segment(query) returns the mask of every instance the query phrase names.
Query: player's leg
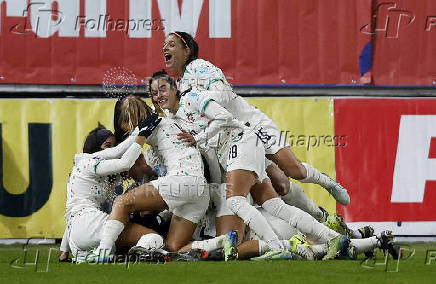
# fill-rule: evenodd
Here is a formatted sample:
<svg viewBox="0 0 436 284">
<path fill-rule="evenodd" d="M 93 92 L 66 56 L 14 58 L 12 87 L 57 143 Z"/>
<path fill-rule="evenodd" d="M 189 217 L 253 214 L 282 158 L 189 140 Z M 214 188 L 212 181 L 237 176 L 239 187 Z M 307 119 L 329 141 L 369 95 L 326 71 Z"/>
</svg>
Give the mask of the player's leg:
<svg viewBox="0 0 436 284">
<path fill-rule="evenodd" d="M 216 218 L 216 235 L 219 236 L 224 235 L 229 231 L 233 230 L 237 232 L 238 236 L 238 245 L 241 244 L 241 243 L 244 238 L 245 229 L 245 225 L 242 219 L 236 215 L 224 215 L 226 216 L 221 216 Z"/>
<path fill-rule="evenodd" d="M 60 249 L 60 253 L 58 258 L 59 262 L 69 262 L 72 260 L 70 259 L 69 258 L 69 254 L 70 250 L 69 243 L 69 233 L 68 226 L 66 226 L 61 242 Z"/>
<path fill-rule="evenodd" d="M 161 239 L 162 244 L 164 239 L 160 236 L 153 230 L 138 224 L 129 222 L 125 225 L 123 230 L 120 234 L 116 242 L 117 252 L 125 252 L 133 246 L 138 245 L 142 245 L 140 241 L 142 237 L 149 234 L 153 234 L 158 236 L 157 238 Z"/>
<path fill-rule="evenodd" d="M 251 192 L 252 195 L 257 204 L 261 205 L 267 212 L 274 216 L 284 220 L 310 238 L 316 240 L 321 243 L 326 243 L 339 235 L 339 234 L 319 222 L 307 213 L 296 207 L 285 204 L 277 195 L 272 187 L 270 181 L 266 179 L 259 185 L 253 188 Z"/>
<path fill-rule="evenodd" d="M 285 196 L 289 193 L 290 189 L 290 186 L 289 179 L 284 173 L 275 163 L 268 159 L 265 159 L 265 162 L 266 172 L 276 192 L 281 196 Z"/>
<path fill-rule="evenodd" d="M 232 230 L 236 231 L 238 235 L 238 243 L 239 245 L 244 238 L 245 230 L 245 225 L 242 219 L 233 213 L 233 211 L 227 206 L 226 199 L 226 185 L 225 183 L 220 186 L 210 186 L 211 201 L 214 206 L 215 210 L 215 217 L 216 236 L 224 235 L 228 232 Z"/>
<path fill-rule="evenodd" d="M 116 198 L 113 205 L 111 214 L 109 216 L 103 228 L 102 237 L 99 247 L 99 249 L 106 250 L 110 250 L 127 223 L 131 212 L 144 211 L 160 211 L 168 208 L 168 207 L 156 188 L 150 184 L 144 184 Z"/>
<path fill-rule="evenodd" d="M 286 204 L 297 207 L 310 214 L 316 219 L 321 222 L 325 221 L 326 217 L 324 213 L 307 195 L 300 186 L 293 182 L 289 181 L 288 177 L 284 173 L 276 164 L 271 161 L 268 164 L 266 171 L 276 192 L 278 193 Z"/>
<path fill-rule="evenodd" d="M 205 215 L 209 205 L 210 197 L 208 186 L 204 178 L 188 177 L 173 178 L 179 184 L 190 189 L 185 191 L 180 191 L 180 195 L 168 194 L 162 193 L 170 209 L 174 208 L 170 226 L 166 242 L 166 248 L 170 251 L 186 250 L 186 245 L 188 245 L 199 222 Z"/>
<path fill-rule="evenodd" d="M 253 172 L 245 170 L 237 169 L 238 170 L 233 170 L 227 173 L 227 189 L 226 202 L 229 209 L 243 220 L 245 224 L 255 231 L 261 238 L 266 240 L 271 243 L 271 246 L 281 249 L 282 248 L 278 243 L 278 238 L 266 220 L 254 206 L 250 205 L 247 199 L 247 196 L 251 188 L 255 183 L 256 176 Z"/>
<path fill-rule="evenodd" d="M 300 181 L 304 183 L 313 183 L 318 184 L 327 190 L 339 202 L 344 205 L 348 205 L 350 201 L 350 198 L 345 188 L 325 174 L 321 172 L 307 163 L 303 163 L 297 159 L 295 155 L 288 146 L 283 148 L 282 148 L 273 154 L 267 154 L 268 159 L 270 159 L 277 164 L 280 169 L 289 177 Z"/>
<path fill-rule="evenodd" d="M 187 244 L 188 244 L 191 239 L 197 225 L 197 224 L 184 218 L 177 216 L 173 214 L 167 238 L 165 242 L 167 246 L 165 246 L 168 251 L 174 251 L 172 252 L 178 251 L 183 248 Z"/>
</svg>

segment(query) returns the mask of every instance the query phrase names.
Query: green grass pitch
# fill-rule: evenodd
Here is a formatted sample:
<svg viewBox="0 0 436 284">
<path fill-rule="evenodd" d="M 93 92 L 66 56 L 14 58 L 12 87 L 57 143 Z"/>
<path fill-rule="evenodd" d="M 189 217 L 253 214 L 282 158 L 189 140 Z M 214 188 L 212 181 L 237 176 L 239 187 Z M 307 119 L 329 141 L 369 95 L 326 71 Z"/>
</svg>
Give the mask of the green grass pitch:
<svg viewBox="0 0 436 284">
<path fill-rule="evenodd" d="M 23 246 L 19 245 L 9 246 L 0 246 L 0 283 L 117 283 L 121 284 L 130 283 L 249 283 L 257 284 L 262 283 L 436 283 L 436 243 L 417 243 L 415 244 L 402 244 L 410 250 L 405 252 L 406 258 L 397 263 L 390 258 L 385 265 L 381 252 L 377 253 L 376 261 L 377 265 L 372 262 L 362 263 L 362 259 L 355 260 L 313 261 L 288 261 L 284 260 L 269 262 L 238 261 L 230 262 L 175 262 L 163 264 L 128 264 L 106 264 L 102 265 L 58 263 L 57 258 L 58 253 L 56 245 L 48 246 L 27 246 L 27 254 L 24 262 Z M 48 252 L 50 247 L 54 248 L 49 264 L 47 265 Z M 430 266 L 425 263 L 427 254 L 431 259 Z M 35 266 L 35 257 L 38 250 L 39 258 Z M 414 249 L 414 255 L 408 257 Z M 398 264 L 398 272 L 388 272 L 397 270 Z"/>
</svg>

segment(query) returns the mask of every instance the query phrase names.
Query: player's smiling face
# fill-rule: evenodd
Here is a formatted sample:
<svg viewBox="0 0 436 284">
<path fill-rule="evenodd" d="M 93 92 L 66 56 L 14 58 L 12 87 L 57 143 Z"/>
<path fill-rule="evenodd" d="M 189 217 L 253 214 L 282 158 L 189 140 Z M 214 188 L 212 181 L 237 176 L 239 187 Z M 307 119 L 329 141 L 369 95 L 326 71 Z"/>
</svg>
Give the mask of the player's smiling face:
<svg viewBox="0 0 436 284">
<path fill-rule="evenodd" d="M 161 109 L 168 109 L 172 113 L 177 112 L 178 106 L 179 101 L 177 97 L 177 91 L 175 88 L 171 88 L 170 84 L 164 79 L 159 79 L 153 81 L 151 85 L 151 97 L 153 101 L 158 104 Z"/>
<path fill-rule="evenodd" d="M 184 70 L 187 60 L 189 56 L 190 50 L 189 48 L 185 47 L 184 43 L 174 34 L 169 34 L 171 35 L 167 36 L 164 42 L 163 49 L 162 49 L 165 62 L 165 66 L 173 72 L 177 73 L 179 76 L 183 75 Z"/>
</svg>

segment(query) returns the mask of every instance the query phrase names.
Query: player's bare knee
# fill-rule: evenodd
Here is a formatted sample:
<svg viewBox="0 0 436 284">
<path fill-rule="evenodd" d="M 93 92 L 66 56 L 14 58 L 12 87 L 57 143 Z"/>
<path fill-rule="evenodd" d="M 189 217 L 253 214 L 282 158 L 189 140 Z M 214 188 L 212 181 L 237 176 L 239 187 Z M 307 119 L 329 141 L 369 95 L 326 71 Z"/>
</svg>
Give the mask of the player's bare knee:
<svg viewBox="0 0 436 284">
<path fill-rule="evenodd" d="M 126 195 L 121 195 L 116 197 L 113 204 L 113 207 L 116 208 L 124 209 L 129 210 L 133 206 L 133 202 L 132 198 L 128 198 L 130 197 Z"/>
<path fill-rule="evenodd" d="M 171 252 L 175 252 L 179 250 L 182 246 L 180 246 L 177 242 L 173 241 L 166 241 L 165 246 L 166 250 Z"/>
<path fill-rule="evenodd" d="M 277 178 L 276 176 L 276 179 L 272 180 L 271 181 L 276 192 L 281 196 L 283 196 L 289 193 L 290 189 L 290 186 L 289 179 L 284 175 Z"/>
<path fill-rule="evenodd" d="M 305 168 L 303 165 L 297 164 L 291 167 L 290 166 L 290 171 L 288 171 L 289 174 L 287 175 L 294 179 L 299 180 L 304 179 L 307 177 L 307 173 Z"/>
</svg>

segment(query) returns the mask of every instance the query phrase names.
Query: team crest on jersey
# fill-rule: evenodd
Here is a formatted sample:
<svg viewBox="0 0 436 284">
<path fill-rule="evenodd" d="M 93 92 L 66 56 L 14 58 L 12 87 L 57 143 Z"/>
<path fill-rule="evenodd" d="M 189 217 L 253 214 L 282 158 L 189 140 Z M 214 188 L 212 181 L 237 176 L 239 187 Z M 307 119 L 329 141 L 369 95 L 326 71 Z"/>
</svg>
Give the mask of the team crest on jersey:
<svg viewBox="0 0 436 284">
<path fill-rule="evenodd" d="M 199 67 L 196 71 L 196 72 L 199 78 L 204 79 L 204 78 L 208 78 L 209 71 L 208 67 L 204 66 Z"/>
<path fill-rule="evenodd" d="M 196 93 L 191 92 L 190 95 L 191 98 L 195 100 L 198 100 L 199 99 L 199 95 Z"/>
</svg>

